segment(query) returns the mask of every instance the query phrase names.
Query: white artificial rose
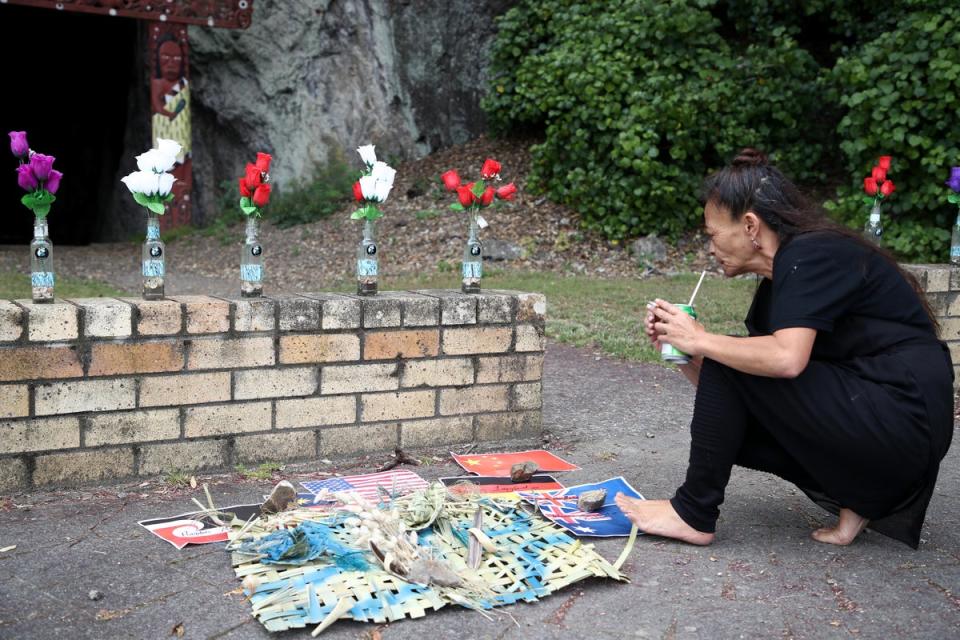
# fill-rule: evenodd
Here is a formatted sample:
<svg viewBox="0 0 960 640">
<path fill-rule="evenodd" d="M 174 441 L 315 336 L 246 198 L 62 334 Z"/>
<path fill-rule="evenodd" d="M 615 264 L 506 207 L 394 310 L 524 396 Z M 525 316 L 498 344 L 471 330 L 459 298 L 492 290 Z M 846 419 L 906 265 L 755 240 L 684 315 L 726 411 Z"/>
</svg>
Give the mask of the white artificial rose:
<svg viewBox="0 0 960 640">
<path fill-rule="evenodd" d="M 392 188 L 392 184 L 386 182 L 380 181 L 375 181 L 375 190 L 376 198 L 378 202 L 385 202 Z"/>
<path fill-rule="evenodd" d="M 173 167 L 176 161 L 176 157 L 163 152 L 158 149 L 151 149 L 136 157 L 139 170 L 146 172 L 160 173 L 170 171 Z"/>
<path fill-rule="evenodd" d="M 375 178 L 377 181 L 386 183 L 392 186 L 394 182 L 396 171 L 384 162 L 379 161 L 374 163 L 371 172 L 371 176 Z"/>
<path fill-rule="evenodd" d="M 377 162 L 374 145 L 366 145 L 358 148 L 357 151 L 360 155 L 362 160 L 368 167 L 373 165 Z"/>
<path fill-rule="evenodd" d="M 157 186 L 156 174 L 149 171 L 136 171 L 121 179 L 132 193 L 141 193 L 148 195 L 156 192 Z"/>
<path fill-rule="evenodd" d="M 157 141 L 157 149 L 162 153 L 174 158 L 174 159 L 180 155 L 182 147 L 179 143 L 173 140 L 158 138 Z"/>
<path fill-rule="evenodd" d="M 125 184 L 131 193 L 139 192 L 136 186 L 136 179 L 138 172 L 134 172 L 120 179 Z"/>
<path fill-rule="evenodd" d="M 173 175 L 169 173 L 158 174 L 158 195 L 165 196 L 169 194 L 175 181 L 175 179 Z"/>
<path fill-rule="evenodd" d="M 362 196 L 367 200 L 376 200 L 376 187 L 377 183 L 376 179 L 371 176 L 362 176 L 359 180 Z"/>
</svg>

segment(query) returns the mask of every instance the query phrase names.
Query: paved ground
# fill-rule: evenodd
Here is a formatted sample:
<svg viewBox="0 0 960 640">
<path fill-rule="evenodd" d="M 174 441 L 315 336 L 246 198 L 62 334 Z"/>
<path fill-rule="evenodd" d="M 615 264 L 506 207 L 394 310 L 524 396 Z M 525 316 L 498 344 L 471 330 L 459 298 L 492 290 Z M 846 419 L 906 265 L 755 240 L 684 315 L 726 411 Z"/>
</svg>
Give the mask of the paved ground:
<svg viewBox="0 0 960 640">
<path fill-rule="evenodd" d="M 960 638 L 960 465 L 956 445 L 945 461 L 918 552 L 869 531 L 848 549 L 812 543 L 807 534 L 831 518 L 785 482 L 758 472 L 736 471 L 729 489 L 716 542 L 707 549 L 642 537 L 625 567 L 632 584 L 587 581 L 536 604 L 508 608 L 514 619 L 504 616 L 488 621 L 474 612 L 450 608 L 423 619 L 379 627 L 339 621 L 323 635 L 330 638 L 571 638 Z M 16 550 L 0 554 L 0 638 L 160 639 L 174 637 L 173 628 L 181 623 L 185 638 L 268 638 L 249 613 L 223 550 L 214 545 L 177 551 L 136 526 L 137 519 L 190 511 L 193 489 L 172 490 L 157 482 L 145 487 L 125 486 L 73 492 L 19 495 L 0 503 L 0 548 L 15 544 Z M 668 497 L 682 478 L 688 443 L 687 427 L 694 394 L 679 374 L 657 367 L 611 361 L 591 353 L 550 344 L 543 387 L 547 446 L 581 465 L 582 470 L 562 475 L 569 484 L 622 474 L 648 497 Z M 272 483 L 222 476 L 209 479 L 219 505 L 256 500 Z M 457 471 L 438 451 L 438 459 L 418 471 L 428 479 Z M 622 538 L 597 542 L 597 549 L 611 560 L 621 552 Z M 373 470 L 384 458 L 335 465 L 337 471 Z M 332 469 L 319 463 L 296 467 L 301 472 Z M 306 632 L 289 632 L 279 638 L 309 637 Z M 104 593 L 98 602 L 87 598 L 92 589 Z"/>
</svg>

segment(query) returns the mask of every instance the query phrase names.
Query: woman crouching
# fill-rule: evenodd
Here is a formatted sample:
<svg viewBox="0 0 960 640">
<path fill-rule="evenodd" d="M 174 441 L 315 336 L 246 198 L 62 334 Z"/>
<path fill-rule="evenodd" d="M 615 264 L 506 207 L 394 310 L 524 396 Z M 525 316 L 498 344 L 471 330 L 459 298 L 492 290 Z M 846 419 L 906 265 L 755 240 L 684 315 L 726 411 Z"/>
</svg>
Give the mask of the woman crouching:
<svg viewBox="0 0 960 640">
<path fill-rule="evenodd" d="M 704 219 L 712 253 L 728 277 L 749 273 L 762 277 L 746 319 L 748 338 L 710 334 L 697 321 L 665 301 L 656 300 L 646 319 L 646 331 L 655 347 L 668 343 L 691 356 L 689 364 L 679 367 L 697 389 L 691 428 L 691 452 L 685 481 L 671 500 L 640 501 L 619 495 L 616 502 L 642 531 L 697 544 L 710 544 L 733 464 L 769 472 L 794 483 L 817 503 L 840 516 L 835 526 L 814 530 L 812 538 L 825 543 L 848 545 L 866 526 L 916 548 L 941 461 L 950 445 L 953 428 L 953 369 L 948 349 L 937 337 L 938 326 L 915 279 L 901 270 L 891 255 L 830 220 L 758 151 L 746 149 L 726 168 L 706 179 Z"/>
</svg>

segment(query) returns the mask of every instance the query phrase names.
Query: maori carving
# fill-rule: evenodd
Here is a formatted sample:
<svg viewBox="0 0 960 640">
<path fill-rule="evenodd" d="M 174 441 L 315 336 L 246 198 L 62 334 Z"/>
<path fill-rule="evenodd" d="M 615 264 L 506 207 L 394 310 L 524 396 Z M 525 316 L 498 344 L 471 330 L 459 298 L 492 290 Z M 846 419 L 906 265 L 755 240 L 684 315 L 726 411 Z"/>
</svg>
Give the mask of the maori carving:
<svg viewBox="0 0 960 640">
<path fill-rule="evenodd" d="M 57 0 L 6 0 L 6 4 L 20 5 L 96 14 L 144 19 L 183 24 L 192 24 L 223 28 L 235 28 L 246 29 L 252 23 L 253 0 Z"/>
<path fill-rule="evenodd" d="M 180 144 L 183 149 L 172 172 L 176 180 L 172 192 L 175 198 L 168 206 L 168 215 L 161 217 L 161 229 L 165 230 L 191 222 L 192 163 L 191 118 L 189 74 L 189 46 L 186 26 L 161 22 L 150 22 L 148 57 L 150 80 L 152 142 L 155 147 L 159 138 L 174 140 Z"/>
</svg>

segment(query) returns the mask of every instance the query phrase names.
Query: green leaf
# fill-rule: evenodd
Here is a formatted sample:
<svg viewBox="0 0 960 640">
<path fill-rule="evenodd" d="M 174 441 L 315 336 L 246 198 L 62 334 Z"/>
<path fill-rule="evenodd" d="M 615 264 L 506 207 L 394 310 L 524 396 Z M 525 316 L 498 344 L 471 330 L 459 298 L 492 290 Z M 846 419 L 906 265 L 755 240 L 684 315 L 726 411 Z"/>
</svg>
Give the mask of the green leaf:
<svg viewBox="0 0 960 640">
<path fill-rule="evenodd" d="M 147 207 L 150 201 L 149 197 L 142 193 L 138 192 L 132 192 L 133 197 L 136 202 L 142 206 Z"/>
<path fill-rule="evenodd" d="M 159 215 L 163 215 L 165 212 L 165 204 L 162 202 L 152 201 L 146 205 L 149 210 Z"/>
<path fill-rule="evenodd" d="M 24 195 L 21 199 L 22 204 L 33 211 L 34 215 L 40 218 L 44 218 L 49 212 L 52 204 L 56 199 L 54 195 L 44 189 L 42 189 Z"/>
<path fill-rule="evenodd" d="M 478 198 L 482 196 L 486 188 L 486 184 L 482 181 L 478 181 L 472 186 L 471 192 Z"/>
<path fill-rule="evenodd" d="M 463 211 L 464 209 L 463 205 L 458 202 L 450 205 L 450 209 L 457 211 Z"/>
<path fill-rule="evenodd" d="M 956 193 L 950 193 L 947 197 L 948 202 L 955 204 L 960 204 L 960 194 Z"/>
</svg>

